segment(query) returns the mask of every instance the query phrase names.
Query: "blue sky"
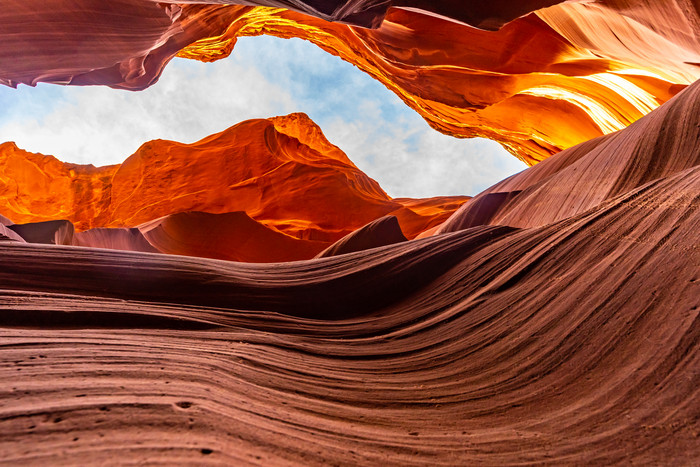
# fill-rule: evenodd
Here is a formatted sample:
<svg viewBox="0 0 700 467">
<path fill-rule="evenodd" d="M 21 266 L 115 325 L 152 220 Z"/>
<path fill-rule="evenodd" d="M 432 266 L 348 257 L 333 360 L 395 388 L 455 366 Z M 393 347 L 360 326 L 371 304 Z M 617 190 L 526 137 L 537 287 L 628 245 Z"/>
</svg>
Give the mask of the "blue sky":
<svg viewBox="0 0 700 467">
<path fill-rule="evenodd" d="M 359 168 L 378 181 L 391 196 L 473 195 L 502 179 L 526 167 L 493 141 L 481 139 L 455 139 L 432 130 L 423 119 L 383 86 L 351 65 L 300 39 L 286 40 L 264 36 L 240 39 L 231 57 L 211 64 L 175 58 L 167 67 L 159 82 L 143 92 L 120 91 L 104 87 L 67 87 L 41 84 L 35 88 L 22 86 L 17 90 L 0 86 L 0 142 L 15 141 L 22 149 L 53 155 L 64 161 L 102 165 L 122 162 L 143 143 L 152 139 L 168 139 L 185 142 L 193 142 L 247 119 L 305 112 L 321 127 L 330 141 L 340 147 Z"/>
</svg>

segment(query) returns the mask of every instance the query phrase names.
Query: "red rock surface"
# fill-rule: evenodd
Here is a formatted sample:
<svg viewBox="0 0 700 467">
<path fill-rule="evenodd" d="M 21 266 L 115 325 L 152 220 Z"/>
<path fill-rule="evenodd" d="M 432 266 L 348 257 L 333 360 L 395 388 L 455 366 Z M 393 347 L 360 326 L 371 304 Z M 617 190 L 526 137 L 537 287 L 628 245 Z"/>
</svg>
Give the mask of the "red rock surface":
<svg viewBox="0 0 700 467">
<path fill-rule="evenodd" d="M 325 242 L 298 239 L 269 228 L 251 218 L 244 212 L 236 212 L 221 214 L 214 214 L 199 212 L 185 212 L 175 214 L 143 224 L 138 229 L 149 244 L 162 253 L 220 259 L 243 262 L 266 263 L 298 260 L 311 258 L 329 243 Z"/>
<path fill-rule="evenodd" d="M 384 216 L 349 234 L 339 240 L 332 245 L 315 256 L 317 258 L 329 257 L 358 251 L 362 251 L 383 246 L 408 241 L 403 234 L 397 218 L 394 216 Z"/>
<path fill-rule="evenodd" d="M 1 446 L 8 463 L 75 461 L 91 463 L 152 460 L 164 463 L 445 464 L 503 463 L 607 464 L 612 463 L 691 464 L 697 459 L 700 410 L 697 400 L 700 330 L 700 252 L 698 245 L 700 169 L 697 165 L 622 193 L 587 211 L 543 227 L 522 228 L 483 226 L 332 258 L 272 265 L 251 265 L 193 258 L 68 247 L 0 243 L 2 366 Z"/>
<path fill-rule="evenodd" d="M 590 78 L 591 67 L 616 73 L 648 90 L 662 106 L 620 131 L 598 136 L 565 150 L 479 194 L 445 220 L 442 209 L 457 208 L 463 199 L 391 199 L 299 115 L 250 121 L 191 145 L 159 141 L 144 146 L 126 164 L 104 168 L 66 165 L 51 157 L 26 153 L 7 143 L 0 147 L 4 216 L 0 218 L 0 453 L 5 463 L 20 465 L 139 463 L 243 465 L 696 465 L 700 453 L 700 81 L 684 89 L 671 85 L 697 73 L 697 3 L 681 0 L 611 0 L 564 3 L 508 23 L 501 31 L 545 23 L 567 44 L 582 53 L 581 60 L 556 62 L 569 71 L 549 69 L 556 89 L 577 90 L 557 100 L 534 92 L 509 96 L 496 113 L 509 120 L 498 130 L 483 110 L 459 112 L 431 98 L 446 91 L 427 85 L 452 47 L 444 44 L 467 22 L 495 26 L 541 3 L 491 2 L 427 2 L 408 0 L 400 4 L 429 10 L 388 9 L 389 3 L 293 1 L 295 9 L 365 26 L 386 13 L 386 20 L 374 31 L 323 23 L 328 51 L 397 26 L 396 15 L 432 25 L 441 14 L 459 22 L 442 22 L 434 46 L 426 35 L 415 50 L 405 44 L 392 52 L 421 61 L 431 71 L 413 80 L 425 92 L 410 105 L 429 104 L 457 121 L 470 114 L 525 159 L 556 149 L 569 124 L 581 137 L 594 119 L 567 99 L 591 97 L 627 125 L 629 95 L 608 93 L 615 80 L 567 89 L 562 83 Z M 114 49 L 135 48 L 142 60 L 106 63 L 68 79 L 72 63 L 55 59 L 67 26 L 58 22 L 45 60 L 29 58 L 15 66 L 33 68 L 28 76 L 137 87 L 150 84 L 170 55 L 195 30 L 208 33 L 234 25 L 226 15 L 244 13 L 246 30 L 198 44 L 186 53 L 219 54 L 239 34 L 259 34 L 275 26 L 290 34 L 319 34 L 300 13 L 245 7 L 155 4 L 117 1 L 123 15 L 94 24 L 94 35 L 115 24 Z M 256 255 L 274 254 L 269 236 L 285 237 L 280 254 L 288 254 L 320 237 L 339 236 L 367 212 L 379 217 L 390 213 L 418 238 L 324 258 L 269 264 L 254 264 L 201 258 L 215 252 L 237 255 L 232 237 Z M 96 229 L 73 233 L 70 222 L 47 220 L 72 216 L 81 231 L 93 222 L 142 223 L 139 228 Z M 100 41 L 76 43 L 76 60 L 103 60 Z M 322 196 L 335 208 L 347 197 L 360 208 L 324 212 L 325 224 L 312 217 Z M 367 227 L 350 234 L 338 246 L 385 237 L 386 230 Z M 253 207 L 244 214 L 206 189 L 228 194 L 231 187 Z M 486 74 L 508 80 L 538 80 L 545 58 L 529 71 Z M 528 45 L 516 34 L 505 63 L 519 68 Z M 658 75 L 617 73 L 622 63 L 643 63 Z M 132 13 L 142 15 L 141 30 L 125 36 L 117 32 L 132 21 Z M 24 4 L 10 0 L 0 12 L 0 25 Z M 197 203 L 222 209 L 213 213 L 174 211 Z M 152 243 L 181 256 L 134 251 Z M 5 241 L 11 231 L 48 244 Z M 28 21 L 11 40 L 25 40 L 35 26 Z M 67 24 L 93 10 L 68 9 Z M 315 192 L 307 208 L 291 198 Z M 3 42 L 1 58 L 18 54 Z M 386 64 L 399 78 L 402 61 Z M 536 151 L 546 134 L 556 143 Z M 231 147 L 241 158 L 226 165 Z M 65 3 L 49 0 L 58 16 Z M 280 180 L 259 175 L 288 171 Z M 44 14 L 39 1 L 25 4 Z M 158 15 L 172 12 L 171 24 Z M 356 37 L 340 40 L 337 31 Z"/>
<path fill-rule="evenodd" d="M 9 228 L 4 224 L 0 224 L 0 241 L 11 241 L 26 242 L 22 237 L 13 230 Z"/>
<path fill-rule="evenodd" d="M 34 223 L 22 224 L 13 224 L 7 227 L 15 232 L 27 242 L 34 243 L 62 245 L 71 245 L 74 233 L 74 226 L 69 222 L 65 220 L 54 220 Z"/>
<path fill-rule="evenodd" d="M 305 114 L 292 114 L 287 116 L 246 121 L 192 144 L 158 140 L 146 143 L 120 165 L 98 167 L 63 163 L 53 157 L 26 152 L 9 143 L 0 144 L 0 200 L 4 214 L 16 222 L 35 222 L 62 218 L 72 221 L 78 230 L 102 227 L 134 227 L 157 218 L 184 211 L 201 211 L 216 213 L 243 211 L 266 226 L 299 238 L 331 243 L 346 234 L 383 215 L 396 212 L 410 237 L 442 221 L 469 198 L 463 196 L 392 200 L 377 183 L 357 168 L 340 149 L 328 142 L 319 128 Z"/>
<path fill-rule="evenodd" d="M 157 253 L 161 252 L 151 244 L 146 239 L 138 228 L 96 228 L 85 231 L 74 233 L 72 245 L 79 246 L 130 251 L 136 251 Z"/>
<path fill-rule="evenodd" d="M 439 228 L 438 232 L 455 231 L 481 224 L 504 225 L 516 227 L 538 227 L 570 217 L 594 208 L 609 199 L 648 183 L 696 166 L 700 163 L 700 80 L 675 98 L 625 130 L 590 141 L 564 151 L 529 169 L 513 176 L 489 188 L 462 206 Z M 495 196 L 504 196 L 507 201 L 495 204 L 487 219 L 480 218 L 478 214 L 482 206 Z"/>
</svg>

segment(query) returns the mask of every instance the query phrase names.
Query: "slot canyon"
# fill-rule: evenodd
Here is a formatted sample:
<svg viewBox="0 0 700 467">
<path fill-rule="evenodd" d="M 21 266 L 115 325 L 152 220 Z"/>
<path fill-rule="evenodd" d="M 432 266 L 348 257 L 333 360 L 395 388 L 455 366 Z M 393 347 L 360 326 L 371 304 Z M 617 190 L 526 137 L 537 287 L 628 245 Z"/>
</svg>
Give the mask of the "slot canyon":
<svg viewBox="0 0 700 467">
<path fill-rule="evenodd" d="M 697 0 L 435 0 L 5 0 L 0 9 L 0 85 L 10 93 L 90 86 L 116 93 L 145 93 L 160 86 L 175 63 L 233 61 L 238 43 L 271 37 L 303 40 L 379 83 L 430 131 L 464 144 L 476 137 L 492 140 L 527 168 L 476 192 L 393 197 L 302 109 L 258 118 L 217 122 L 223 129 L 193 141 L 164 139 L 157 133 L 117 164 L 79 164 L 0 140 L 0 462 L 10 465 L 647 465 L 698 465 L 700 454 L 700 5 Z"/>
</svg>

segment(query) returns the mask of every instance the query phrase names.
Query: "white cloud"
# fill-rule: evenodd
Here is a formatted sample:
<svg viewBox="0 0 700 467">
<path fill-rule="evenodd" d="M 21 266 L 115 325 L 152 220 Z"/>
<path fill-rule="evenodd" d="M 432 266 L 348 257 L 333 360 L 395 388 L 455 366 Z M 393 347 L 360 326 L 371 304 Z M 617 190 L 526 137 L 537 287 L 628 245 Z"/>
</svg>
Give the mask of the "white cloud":
<svg viewBox="0 0 700 467">
<path fill-rule="evenodd" d="M 386 124 L 382 125 L 371 117 L 361 122 L 348 123 L 338 119 L 325 126 L 324 132 L 330 140 L 343 149 L 358 167 L 370 175 L 381 174 L 381 178 L 375 177 L 392 197 L 426 197 L 440 195 L 474 195 L 504 178 L 525 168 L 524 164 L 509 154 L 496 142 L 483 139 L 458 139 L 441 134 L 431 129 L 423 121 L 391 126 Z"/>
<path fill-rule="evenodd" d="M 211 64 L 176 59 L 169 64 L 159 82 L 147 90 L 137 93 L 100 87 L 74 87 L 42 86 L 18 90 L 0 90 L 0 100 L 6 110 L 0 117 L 0 141 L 15 141 L 23 149 L 54 155 L 64 161 L 102 165 L 121 162 L 145 142 L 156 138 L 192 142 L 247 119 L 273 116 L 298 111 L 305 112 L 320 125 L 331 142 L 339 146 L 366 173 L 377 180 L 390 195 L 415 197 L 455 194 L 473 194 L 525 167 L 496 143 L 478 139 L 460 140 L 437 133 L 385 87 L 346 63 L 301 40 L 284 40 L 268 37 L 242 38 L 230 58 Z"/>
<path fill-rule="evenodd" d="M 143 143 L 156 138 L 192 142 L 246 119 L 264 117 L 277 113 L 286 113 L 294 110 L 293 100 L 287 92 L 267 80 L 254 68 L 248 68 L 234 61 L 223 61 L 216 70 L 206 65 L 179 60 L 170 64 L 160 81 L 153 87 L 139 93 L 109 89 L 104 87 L 86 87 L 65 89 L 58 97 L 62 102 L 44 115 L 17 113 L 12 119 L 0 127 L 0 141 L 13 140 L 23 149 L 54 155 L 64 161 L 102 165 L 121 162 Z"/>
</svg>

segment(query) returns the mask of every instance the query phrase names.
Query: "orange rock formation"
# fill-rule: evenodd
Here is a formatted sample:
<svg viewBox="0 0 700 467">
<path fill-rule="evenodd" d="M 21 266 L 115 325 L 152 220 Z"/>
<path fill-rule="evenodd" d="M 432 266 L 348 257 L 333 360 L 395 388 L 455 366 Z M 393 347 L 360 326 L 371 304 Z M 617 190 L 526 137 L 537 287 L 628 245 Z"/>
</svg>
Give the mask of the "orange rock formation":
<svg viewBox="0 0 700 467">
<path fill-rule="evenodd" d="M 138 229 L 149 244 L 162 253 L 220 259 L 243 262 L 267 263 L 299 260 L 311 258 L 329 244 L 327 242 L 297 239 L 269 228 L 251 218 L 244 212 L 236 212 L 221 214 L 213 214 L 201 212 L 185 212 L 175 214 L 143 224 Z"/>
<path fill-rule="evenodd" d="M 612 198 L 654 181 L 696 166 L 700 163 L 700 80 L 663 106 L 621 132 L 603 136 L 566 150 L 526 171 L 516 174 L 486 190 L 465 204 L 437 229 L 438 232 L 456 231 L 477 225 L 506 225 L 516 227 L 539 227 L 577 215 L 595 207 Z M 494 202 L 494 197 L 500 197 L 499 202 Z"/>
<path fill-rule="evenodd" d="M 689 0 L 606 0 L 599 2 L 458 2 L 307 2 L 266 1 L 249 3 L 290 6 L 318 16 L 378 28 L 370 29 L 330 22 L 297 12 L 274 8 L 213 5 L 182 5 L 142 0 L 121 0 L 109 3 L 84 0 L 79 10 L 59 0 L 39 1 L 12 0 L 4 4 L 0 19 L 0 37 L 5 45 L 0 52 L 0 82 L 12 85 L 42 81 L 77 84 L 103 84 L 137 90 L 153 84 L 169 59 L 176 55 L 203 60 L 215 60 L 229 55 L 238 36 L 265 34 L 306 39 L 350 62 L 385 84 L 438 130 L 457 136 L 485 136 L 496 140 L 530 165 L 564 148 L 625 127 L 666 100 L 700 76 L 700 17 L 697 4 Z M 559 3 L 509 22 L 498 31 L 484 31 L 465 24 L 496 26 L 540 7 Z"/>
<path fill-rule="evenodd" d="M 596 136 L 623 128 L 671 97 L 686 84 L 700 77 L 698 67 L 690 64 L 699 60 L 700 43 L 697 11 L 677 7 L 668 1 L 665 15 L 672 19 L 658 33 L 624 15 L 629 13 L 621 6 L 609 2 L 603 5 L 589 6 L 559 5 L 513 21 L 498 31 L 484 31 L 416 11 L 391 10 L 379 29 L 371 30 L 331 23 L 283 10 L 246 9 L 241 7 L 216 14 L 230 14 L 230 25 L 224 34 L 197 42 L 180 52 L 181 56 L 205 60 L 217 59 L 229 54 L 238 36 L 268 34 L 283 37 L 302 37 L 354 64 L 383 83 L 423 116 L 436 129 L 455 136 L 484 136 L 497 140 L 528 164 L 532 164 L 558 151 Z M 609 48 L 594 38 L 597 31 L 610 28 L 610 37 L 649 36 L 651 44 L 641 52 L 624 52 L 629 41 L 612 43 Z"/>
<path fill-rule="evenodd" d="M 72 222 L 79 231 L 98 228 L 130 228 L 139 226 L 147 241 L 159 251 L 245 261 L 283 261 L 310 258 L 340 238 L 378 218 L 391 213 L 397 217 L 406 236 L 410 238 L 445 221 L 468 197 L 462 196 L 392 200 L 377 183 L 357 168 L 340 149 L 328 142 L 319 128 L 304 113 L 289 116 L 246 121 L 190 145 L 160 140 L 147 143 L 120 165 L 97 167 L 62 163 L 53 157 L 21 151 L 12 142 L 0 145 L 0 206 L 4 214 L 18 224 L 63 219 Z M 89 246 L 112 245 L 132 246 L 131 234 L 105 231 L 76 237 L 76 244 Z M 172 217 L 165 217 L 187 211 L 202 212 Z M 52 243 L 72 244 L 72 239 Z M 266 249 L 264 238 L 272 242 Z M 203 213 L 228 215 L 215 217 Z"/>
<path fill-rule="evenodd" d="M 0 451 L 7 464 L 103 464 L 108 463 L 314 465 L 610 465 L 695 465 L 700 457 L 700 100 L 698 3 L 690 0 L 510 1 L 241 0 L 282 9 L 124 0 L 6 0 L 0 13 L 0 79 L 7 83 L 47 81 L 140 89 L 151 84 L 174 53 L 209 60 L 228 54 L 237 36 L 266 33 L 307 38 L 377 77 L 438 128 L 453 135 L 492 135 L 529 163 L 552 156 L 463 203 L 464 198 L 391 199 L 301 114 L 249 121 L 190 145 L 166 141 L 149 142 L 119 167 L 75 166 L 3 144 L 0 153 L 0 222 Z M 210 256 L 247 261 L 306 258 L 329 246 L 317 259 L 253 265 L 201 257 Z M 329 23 L 302 13 L 351 24 Z"/>
</svg>

